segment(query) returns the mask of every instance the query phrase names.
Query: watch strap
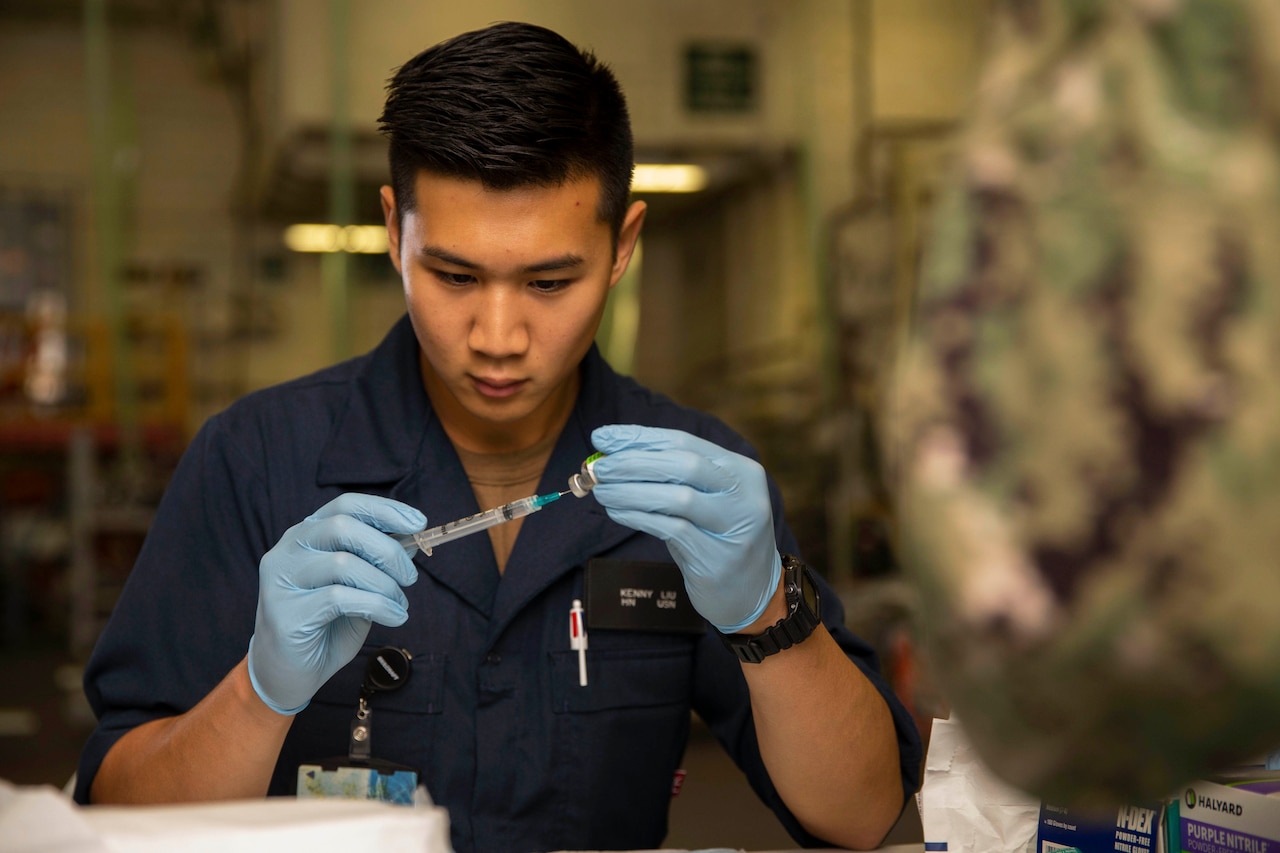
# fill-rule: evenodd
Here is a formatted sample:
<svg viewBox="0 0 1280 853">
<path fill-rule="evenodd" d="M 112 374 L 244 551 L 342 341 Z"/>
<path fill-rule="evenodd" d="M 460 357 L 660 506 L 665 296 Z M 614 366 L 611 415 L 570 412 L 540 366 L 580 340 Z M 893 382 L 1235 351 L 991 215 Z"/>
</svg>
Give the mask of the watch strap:
<svg viewBox="0 0 1280 853">
<path fill-rule="evenodd" d="M 812 587 L 813 583 L 808 567 L 796 557 L 789 555 L 782 555 L 784 574 L 784 588 L 788 609 L 787 615 L 758 635 L 733 634 L 721 636 L 726 645 L 744 663 L 760 663 L 767 657 L 789 648 L 808 638 L 820 623 L 820 607 L 811 610 L 805 602 L 801 585 L 806 584 Z"/>
</svg>

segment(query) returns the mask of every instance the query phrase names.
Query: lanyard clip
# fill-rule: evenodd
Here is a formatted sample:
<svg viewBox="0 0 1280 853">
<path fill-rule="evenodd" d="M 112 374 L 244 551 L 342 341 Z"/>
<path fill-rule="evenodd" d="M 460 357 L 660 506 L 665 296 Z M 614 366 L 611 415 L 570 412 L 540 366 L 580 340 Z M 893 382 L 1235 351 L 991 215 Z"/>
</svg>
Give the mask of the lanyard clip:
<svg viewBox="0 0 1280 853">
<path fill-rule="evenodd" d="M 355 717 L 351 723 L 348 756 L 352 761 L 367 761 L 371 756 L 371 741 L 372 729 L 370 720 L 372 712 L 367 702 L 366 696 L 362 694 L 359 699 L 358 707 Z"/>
<path fill-rule="evenodd" d="M 376 692 L 388 692 L 399 689 L 409 678 L 411 657 L 406 650 L 388 646 L 378 650 L 368 664 L 355 716 L 351 723 L 348 756 L 354 762 L 367 762 L 371 759 L 372 713 L 369 701 Z"/>
</svg>

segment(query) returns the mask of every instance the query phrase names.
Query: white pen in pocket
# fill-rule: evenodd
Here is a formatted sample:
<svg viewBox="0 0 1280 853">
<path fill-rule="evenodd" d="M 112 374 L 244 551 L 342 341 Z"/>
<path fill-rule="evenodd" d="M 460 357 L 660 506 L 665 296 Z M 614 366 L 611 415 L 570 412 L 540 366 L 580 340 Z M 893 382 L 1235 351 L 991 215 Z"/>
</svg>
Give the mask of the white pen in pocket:
<svg viewBox="0 0 1280 853">
<path fill-rule="evenodd" d="M 583 687 L 587 686 L 586 652 L 588 645 L 587 633 L 584 620 L 584 612 L 581 600 L 574 598 L 570 612 L 570 648 L 578 652 L 579 678 L 579 685 Z"/>
</svg>

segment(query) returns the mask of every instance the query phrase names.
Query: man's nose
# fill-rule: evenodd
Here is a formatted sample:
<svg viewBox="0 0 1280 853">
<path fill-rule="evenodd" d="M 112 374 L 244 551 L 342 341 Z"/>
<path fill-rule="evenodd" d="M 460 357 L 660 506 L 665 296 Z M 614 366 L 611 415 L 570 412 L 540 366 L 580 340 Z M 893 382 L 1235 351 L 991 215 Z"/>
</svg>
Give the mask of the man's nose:
<svg viewBox="0 0 1280 853">
<path fill-rule="evenodd" d="M 490 284 L 480 288 L 468 342 L 472 350 L 491 358 L 500 359 L 524 354 L 529 344 L 529 332 L 521 303 L 520 292 L 505 284 Z"/>
</svg>

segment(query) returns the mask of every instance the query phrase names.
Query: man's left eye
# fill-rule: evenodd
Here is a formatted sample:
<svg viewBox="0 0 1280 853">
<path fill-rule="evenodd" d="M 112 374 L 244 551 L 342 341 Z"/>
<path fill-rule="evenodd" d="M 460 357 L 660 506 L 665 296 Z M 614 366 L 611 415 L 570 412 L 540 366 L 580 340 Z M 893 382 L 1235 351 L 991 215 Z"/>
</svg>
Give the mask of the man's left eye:
<svg viewBox="0 0 1280 853">
<path fill-rule="evenodd" d="M 563 288 L 569 283 L 567 279 L 561 279 L 557 280 L 535 280 L 530 282 L 530 286 L 534 289 L 540 292 L 553 292 Z"/>
</svg>

